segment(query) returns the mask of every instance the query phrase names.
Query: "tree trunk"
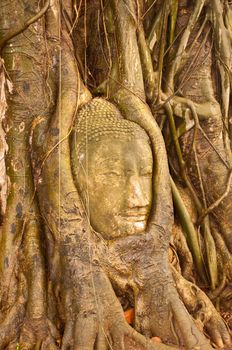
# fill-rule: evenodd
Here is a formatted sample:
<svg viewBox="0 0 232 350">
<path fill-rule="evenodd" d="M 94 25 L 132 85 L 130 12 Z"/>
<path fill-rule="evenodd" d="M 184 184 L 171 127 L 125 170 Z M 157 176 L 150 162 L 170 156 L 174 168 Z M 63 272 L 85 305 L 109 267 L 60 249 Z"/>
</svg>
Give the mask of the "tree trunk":
<svg viewBox="0 0 232 350">
<path fill-rule="evenodd" d="M 0 153 L 5 157 L 0 162 L 1 175 L 0 182 L 0 349 L 120 349 L 170 349 L 175 346 L 190 349 L 232 346 L 230 337 L 232 322 L 224 323 L 231 319 L 232 237 L 231 167 L 230 78 L 231 56 L 231 24 L 232 9 L 229 2 L 219 0 L 190 2 L 183 0 L 148 1 L 122 0 L 75 0 L 14 1 L 2 0 L 0 7 L 0 115 L 3 131 L 0 126 Z M 105 108 L 105 100 L 109 101 L 123 118 L 140 125 L 149 137 L 154 163 L 152 186 L 153 201 L 146 231 L 141 235 L 133 235 L 108 242 L 92 229 L 91 220 L 75 183 L 74 169 L 78 166 L 73 149 L 76 130 L 83 108 L 96 108 L 95 100 L 99 106 L 99 119 Z M 134 309 L 134 320 L 132 326 L 127 323 L 124 314 L 128 307 Z M 163 344 L 155 342 L 159 336 Z"/>
</svg>

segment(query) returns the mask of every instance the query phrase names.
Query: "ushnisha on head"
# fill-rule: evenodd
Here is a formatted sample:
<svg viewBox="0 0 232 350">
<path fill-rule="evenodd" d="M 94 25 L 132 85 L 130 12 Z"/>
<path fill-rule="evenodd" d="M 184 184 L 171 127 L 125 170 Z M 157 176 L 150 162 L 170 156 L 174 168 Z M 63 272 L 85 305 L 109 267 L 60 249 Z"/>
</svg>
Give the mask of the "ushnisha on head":
<svg viewBox="0 0 232 350">
<path fill-rule="evenodd" d="M 93 229 L 98 232 L 106 239 L 112 239 L 139 234 L 145 231 L 152 201 L 152 183 L 153 159 L 149 139 L 144 130 L 137 124 L 124 119 L 116 107 L 104 99 L 96 98 L 79 110 L 78 116 L 71 139 L 71 149 L 72 167 L 75 183 L 83 201 Z"/>
</svg>

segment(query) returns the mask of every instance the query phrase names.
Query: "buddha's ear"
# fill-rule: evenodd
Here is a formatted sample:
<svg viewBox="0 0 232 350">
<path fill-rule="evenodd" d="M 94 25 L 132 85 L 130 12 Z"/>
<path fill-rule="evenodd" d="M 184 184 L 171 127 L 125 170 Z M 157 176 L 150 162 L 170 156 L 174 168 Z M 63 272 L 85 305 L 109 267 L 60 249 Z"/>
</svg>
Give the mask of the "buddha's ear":
<svg viewBox="0 0 232 350">
<path fill-rule="evenodd" d="M 87 177 L 85 169 L 83 168 L 83 164 L 80 164 L 80 168 L 79 166 L 77 170 L 76 168 L 76 174 L 75 172 L 74 179 L 75 185 L 82 202 L 83 202 L 85 209 L 88 203 L 88 177 Z"/>
<path fill-rule="evenodd" d="M 70 148 L 71 164 L 73 179 L 75 185 L 79 193 L 80 194 L 87 186 L 86 166 L 85 165 L 86 161 L 85 152 L 79 152 L 77 151 L 76 132 L 72 132 L 70 138 Z"/>
<path fill-rule="evenodd" d="M 85 163 L 85 159 L 84 158 L 82 159 L 77 159 L 74 175 L 74 181 L 77 188 L 80 193 L 84 191 L 88 188 L 88 175 L 86 171 Z"/>
</svg>

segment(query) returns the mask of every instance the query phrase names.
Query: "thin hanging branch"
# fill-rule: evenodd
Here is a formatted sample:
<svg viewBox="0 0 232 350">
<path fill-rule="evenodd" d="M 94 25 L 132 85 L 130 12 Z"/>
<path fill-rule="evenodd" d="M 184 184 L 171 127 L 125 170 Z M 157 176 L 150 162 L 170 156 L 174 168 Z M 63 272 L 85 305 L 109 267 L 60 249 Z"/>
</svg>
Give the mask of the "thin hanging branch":
<svg viewBox="0 0 232 350">
<path fill-rule="evenodd" d="M 198 224 L 200 225 L 202 221 L 205 217 L 206 216 L 210 214 L 214 209 L 218 207 L 223 200 L 228 196 L 231 189 L 232 179 L 232 171 L 230 171 L 229 177 L 227 183 L 226 188 L 223 194 L 213 203 L 204 211 L 202 213 L 198 220 Z"/>
<path fill-rule="evenodd" d="M 172 178 L 170 177 L 171 182 L 171 186 L 174 204 L 178 214 L 183 230 L 186 236 L 186 239 L 190 248 L 192 254 L 198 270 L 201 276 L 204 280 L 206 280 L 206 276 L 205 271 L 204 264 L 199 243 L 198 237 L 197 233 L 190 216 L 186 207 L 183 201 L 176 185 Z"/>
<path fill-rule="evenodd" d="M 173 62 L 167 78 L 167 85 L 170 90 L 173 91 L 174 77 L 180 66 L 189 38 L 192 31 L 199 17 L 205 3 L 205 0 L 197 0 L 195 6 L 195 7 L 191 15 L 187 26 L 182 36 L 175 56 L 175 60 Z"/>
</svg>

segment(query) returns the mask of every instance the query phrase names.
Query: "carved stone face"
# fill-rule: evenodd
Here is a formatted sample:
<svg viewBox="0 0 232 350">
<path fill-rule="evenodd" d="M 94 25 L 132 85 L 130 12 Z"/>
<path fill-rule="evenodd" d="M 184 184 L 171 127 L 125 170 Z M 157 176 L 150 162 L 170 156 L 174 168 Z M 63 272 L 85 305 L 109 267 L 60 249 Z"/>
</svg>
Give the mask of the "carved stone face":
<svg viewBox="0 0 232 350">
<path fill-rule="evenodd" d="M 145 230 L 152 201 L 152 182 L 153 160 L 151 149 L 147 141 L 136 139 L 130 141 L 120 139 L 108 139 L 103 141 L 93 142 L 89 144 L 87 152 L 79 153 L 79 161 L 80 169 L 78 177 L 79 187 L 80 192 L 90 218 L 91 226 L 106 239 L 112 239 L 120 237 L 142 233 Z"/>
</svg>

